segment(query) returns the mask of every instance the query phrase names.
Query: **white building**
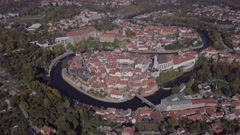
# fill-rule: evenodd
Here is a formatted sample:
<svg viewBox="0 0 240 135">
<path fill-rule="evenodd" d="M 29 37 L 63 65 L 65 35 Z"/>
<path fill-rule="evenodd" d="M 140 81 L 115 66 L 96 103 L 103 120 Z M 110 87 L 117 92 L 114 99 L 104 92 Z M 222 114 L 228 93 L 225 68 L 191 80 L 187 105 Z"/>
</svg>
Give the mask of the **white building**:
<svg viewBox="0 0 240 135">
<path fill-rule="evenodd" d="M 173 67 L 173 62 L 171 58 L 170 57 L 172 56 L 168 55 L 170 56 L 164 55 L 155 55 L 154 58 L 154 68 L 160 70 L 160 71 L 169 69 Z"/>
<path fill-rule="evenodd" d="M 30 31 L 35 31 L 39 29 L 42 25 L 43 24 L 37 23 L 36 23 L 32 25 L 25 30 Z"/>
<path fill-rule="evenodd" d="M 111 96 L 113 98 L 119 99 L 123 99 L 123 92 L 118 90 L 112 90 L 111 93 L 110 97 Z"/>
<path fill-rule="evenodd" d="M 184 94 L 182 93 L 177 93 L 179 94 L 174 94 L 161 100 L 161 104 L 163 107 L 164 111 L 177 110 L 183 110 L 188 109 L 192 107 L 192 103 L 191 100 L 186 99 Z"/>
<path fill-rule="evenodd" d="M 55 39 L 56 44 L 57 43 L 62 43 L 60 44 L 67 45 L 69 42 L 69 37 L 58 37 L 56 38 Z"/>
</svg>

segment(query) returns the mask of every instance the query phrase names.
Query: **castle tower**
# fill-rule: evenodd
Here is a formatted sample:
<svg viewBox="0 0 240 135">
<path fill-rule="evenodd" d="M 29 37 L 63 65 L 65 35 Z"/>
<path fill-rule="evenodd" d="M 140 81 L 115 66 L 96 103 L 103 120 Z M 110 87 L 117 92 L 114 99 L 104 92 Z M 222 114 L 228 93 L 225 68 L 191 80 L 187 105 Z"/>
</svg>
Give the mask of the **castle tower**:
<svg viewBox="0 0 240 135">
<path fill-rule="evenodd" d="M 137 49 L 139 46 L 139 36 L 137 39 Z"/>
<path fill-rule="evenodd" d="M 158 69 L 158 59 L 157 61 L 158 56 L 156 55 L 154 56 L 154 60 L 153 67 L 156 69 Z"/>
</svg>

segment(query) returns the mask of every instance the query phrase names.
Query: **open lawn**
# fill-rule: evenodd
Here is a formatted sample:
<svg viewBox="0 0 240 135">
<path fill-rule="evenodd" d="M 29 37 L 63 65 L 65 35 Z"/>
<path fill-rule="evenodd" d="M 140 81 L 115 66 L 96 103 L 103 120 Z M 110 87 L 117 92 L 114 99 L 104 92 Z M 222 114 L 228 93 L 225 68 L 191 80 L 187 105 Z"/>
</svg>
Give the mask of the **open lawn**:
<svg viewBox="0 0 240 135">
<path fill-rule="evenodd" d="M 157 8 L 158 6 L 156 2 L 155 1 L 144 0 L 140 1 L 136 4 L 132 4 L 125 6 L 124 6 L 120 8 L 113 12 L 115 13 L 121 17 L 126 17 L 136 14 L 143 12 L 147 12 Z"/>
<path fill-rule="evenodd" d="M 185 94 L 188 95 L 192 95 L 193 93 L 192 89 L 190 88 L 186 88 L 184 91 Z"/>
<path fill-rule="evenodd" d="M 230 85 L 226 82 L 222 80 L 216 80 L 212 82 L 215 84 L 216 84 L 217 88 L 228 88 L 229 86 Z"/>
<path fill-rule="evenodd" d="M 169 81 L 174 79 L 182 75 L 183 73 L 179 71 L 175 71 L 171 69 L 171 70 L 165 72 L 161 72 L 158 78 L 157 77 L 157 82 L 158 84 L 162 84 Z"/>
<path fill-rule="evenodd" d="M 12 18 L 8 19 L 8 22 L 16 22 L 21 23 L 19 22 L 29 21 L 40 20 L 44 18 L 44 16 L 36 15 L 34 16 L 27 16 Z"/>
</svg>

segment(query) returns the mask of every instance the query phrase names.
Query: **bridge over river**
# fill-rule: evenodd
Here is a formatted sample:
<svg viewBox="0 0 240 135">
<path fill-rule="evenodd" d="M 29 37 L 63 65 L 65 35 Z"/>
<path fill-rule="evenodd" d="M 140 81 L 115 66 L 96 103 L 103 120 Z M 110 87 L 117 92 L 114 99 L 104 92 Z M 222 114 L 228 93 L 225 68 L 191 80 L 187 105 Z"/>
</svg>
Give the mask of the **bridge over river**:
<svg viewBox="0 0 240 135">
<path fill-rule="evenodd" d="M 137 91 L 133 90 L 133 92 L 135 95 L 135 96 L 141 100 L 142 100 L 142 102 L 146 103 L 146 104 L 154 109 L 157 109 L 157 106 L 156 106 L 151 102 L 144 97 L 140 95 Z"/>
<path fill-rule="evenodd" d="M 63 54 L 59 56 L 52 60 L 49 66 L 48 71 L 48 76 L 52 75 L 51 74 L 51 71 L 53 67 L 57 64 L 58 61 L 69 55 L 74 54 L 74 52 L 72 51 L 68 51 Z"/>
<path fill-rule="evenodd" d="M 129 52 L 143 54 L 181 54 L 183 50 L 159 50 L 155 51 L 145 50 L 147 51 L 139 50 L 130 50 L 132 51 L 127 51 Z"/>
</svg>

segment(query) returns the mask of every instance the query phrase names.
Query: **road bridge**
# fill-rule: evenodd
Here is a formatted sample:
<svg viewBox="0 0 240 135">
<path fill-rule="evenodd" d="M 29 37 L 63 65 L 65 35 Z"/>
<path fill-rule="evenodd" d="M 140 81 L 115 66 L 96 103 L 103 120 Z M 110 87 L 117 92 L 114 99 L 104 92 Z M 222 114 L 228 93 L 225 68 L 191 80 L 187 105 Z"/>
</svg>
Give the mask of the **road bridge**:
<svg viewBox="0 0 240 135">
<path fill-rule="evenodd" d="M 130 50 L 132 51 L 127 51 L 129 52 L 143 54 L 181 54 L 182 52 L 182 50 L 176 50 L 168 51 L 164 50 L 152 51 L 148 51 L 134 50 Z"/>
<path fill-rule="evenodd" d="M 63 54 L 59 56 L 52 60 L 49 66 L 48 71 L 48 76 L 50 76 L 52 68 L 56 65 L 58 61 L 69 55 L 74 54 L 74 52 L 72 51 L 68 51 Z"/>
<path fill-rule="evenodd" d="M 142 102 L 146 103 L 147 105 L 155 109 L 155 105 L 148 100 L 146 98 L 142 96 L 137 92 L 133 90 L 133 92 L 137 98 L 138 97 L 141 101 L 142 99 Z"/>
</svg>

